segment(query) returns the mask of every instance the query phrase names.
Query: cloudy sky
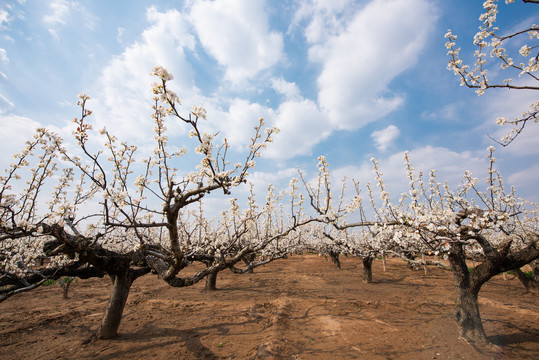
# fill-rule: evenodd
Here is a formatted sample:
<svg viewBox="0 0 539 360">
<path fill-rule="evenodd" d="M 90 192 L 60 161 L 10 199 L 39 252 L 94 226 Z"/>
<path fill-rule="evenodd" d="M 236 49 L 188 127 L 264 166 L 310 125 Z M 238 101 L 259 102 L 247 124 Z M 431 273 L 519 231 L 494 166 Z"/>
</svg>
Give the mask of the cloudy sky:
<svg viewBox="0 0 539 360">
<path fill-rule="evenodd" d="M 379 160 L 389 182 L 407 184 L 401 164 L 403 151 L 408 150 L 416 167 L 424 170 L 437 169 L 441 177 L 457 182 L 467 168 L 482 179 L 488 166 L 486 147 L 494 144 L 488 135 L 498 138 L 506 131 L 495 125 L 497 116 L 513 117 L 525 111 L 538 96 L 536 92 L 491 91 L 479 98 L 472 90 L 460 86 L 457 78 L 448 69 L 444 35 L 449 27 L 457 35 L 463 58 L 473 65 L 472 39 L 477 30 L 482 7 L 482 0 L 284 0 L 280 1 L 260 0 L 111 1 L 99 0 L 9 0 L 0 2 L 0 163 L 4 169 L 10 162 L 10 154 L 17 151 L 36 126 L 47 126 L 69 138 L 72 117 L 79 116 L 76 95 L 84 91 L 91 96 L 90 107 L 94 112 L 94 128 L 106 127 L 121 138 L 143 146 L 150 140 L 151 117 L 150 69 L 157 64 L 165 66 L 176 76 L 170 86 L 180 95 L 186 113 L 192 105 L 204 105 L 208 112 L 207 129 L 220 130 L 233 146 L 232 158 L 240 160 L 259 116 L 281 130 L 274 144 L 263 155 L 251 179 L 261 184 L 266 182 L 287 183 L 298 166 L 311 175 L 316 169 L 317 157 L 325 154 L 335 175 L 367 179 L 370 175 L 369 158 L 374 157 Z M 539 202 L 539 191 L 536 186 L 539 175 L 539 128 L 536 124 L 511 147 L 497 149 L 498 165 L 509 184 L 515 185 L 522 196 Z M 498 26 L 511 31 L 521 24 L 539 23 L 538 7 L 517 2 L 506 6 L 502 0 Z M 184 131 L 170 124 L 169 128 L 176 140 L 183 145 L 187 142 Z M 492 68 L 492 77 L 507 78 L 497 66 Z"/>
</svg>

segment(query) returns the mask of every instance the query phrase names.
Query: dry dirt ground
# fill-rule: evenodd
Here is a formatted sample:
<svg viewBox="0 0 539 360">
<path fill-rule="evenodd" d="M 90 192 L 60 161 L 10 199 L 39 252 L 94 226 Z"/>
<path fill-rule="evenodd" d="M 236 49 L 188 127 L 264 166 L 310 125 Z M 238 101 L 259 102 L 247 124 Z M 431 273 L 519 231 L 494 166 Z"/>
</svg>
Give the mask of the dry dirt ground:
<svg viewBox="0 0 539 360">
<path fill-rule="evenodd" d="M 497 349 L 477 349 L 460 340 L 452 317 L 454 294 L 450 272 L 432 268 L 426 276 L 423 271 L 410 271 L 402 261 L 390 260 L 384 273 L 380 260 L 373 263 L 374 284 L 361 283 L 362 266 L 360 260 L 353 258 L 342 258 L 342 270 L 338 270 L 331 262 L 314 255 L 303 255 L 277 261 L 255 270 L 253 274 L 235 275 L 228 271 L 218 275 L 218 291 L 206 292 L 203 283 L 187 288 L 173 289 L 151 275 L 138 279 L 133 285 L 119 330 L 120 335 L 114 340 L 87 341 L 98 325 L 108 297 L 110 282 L 107 278 L 80 280 L 72 284 L 69 300 L 64 300 L 59 285 L 53 285 L 16 296 L 0 304 L 0 359 L 475 359 L 539 359 L 539 303 L 536 295 L 527 293 L 517 280 L 498 276 L 485 285 L 480 294 L 480 306 L 485 328 L 490 340 L 499 345 Z"/>
</svg>

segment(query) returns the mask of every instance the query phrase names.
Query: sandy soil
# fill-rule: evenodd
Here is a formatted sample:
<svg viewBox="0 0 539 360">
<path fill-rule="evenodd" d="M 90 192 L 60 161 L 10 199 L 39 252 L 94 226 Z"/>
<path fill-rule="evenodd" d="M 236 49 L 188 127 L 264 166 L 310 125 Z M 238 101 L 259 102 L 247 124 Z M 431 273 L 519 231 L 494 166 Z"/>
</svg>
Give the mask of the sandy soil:
<svg viewBox="0 0 539 360">
<path fill-rule="evenodd" d="M 323 257 L 304 255 L 278 261 L 257 269 L 253 274 L 235 275 L 228 271 L 218 275 L 218 291 L 206 292 L 202 283 L 189 288 L 174 289 L 152 276 L 146 276 L 134 282 L 119 331 L 120 335 L 115 340 L 87 341 L 100 322 L 110 287 L 108 278 L 80 280 L 72 284 L 69 300 L 64 300 L 59 286 L 53 285 L 14 297 L 0 304 L 0 359 L 419 359 L 537 359 L 539 352 L 539 303 L 536 295 L 527 293 L 516 279 L 504 280 L 501 275 L 487 283 L 480 294 L 480 307 L 487 335 L 500 346 L 493 350 L 479 350 L 460 340 L 452 317 L 454 292 L 450 272 L 431 268 L 426 276 L 422 271 L 410 271 L 402 261 L 390 260 L 384 273 L 381 261 L 373 263 L 374 284 L 360 282 L 362 267 L 359 259 L 343 258 L 341 271 Z"/>
</svg>

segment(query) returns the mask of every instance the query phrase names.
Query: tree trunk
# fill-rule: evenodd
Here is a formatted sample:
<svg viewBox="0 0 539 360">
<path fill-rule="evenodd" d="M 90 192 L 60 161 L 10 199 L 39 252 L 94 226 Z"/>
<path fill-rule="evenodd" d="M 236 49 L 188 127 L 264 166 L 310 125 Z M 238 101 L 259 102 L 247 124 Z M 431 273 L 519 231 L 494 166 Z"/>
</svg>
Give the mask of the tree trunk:
<svg viewBox="0 0 539 360">
<path fill-rule="evenodd" d="M 247 254 L 249 255 L 245 255 L 242 260 L 248 267 L 256 258 L 256 254 Z M 254 269 L 251 269 L 247 272 L 251 273 L 254 273 Z"/>
<path fill-rule="evenodd" d="M 71 282 L 76 278 L 74 277 L 63 277 L 57 280 L 57 281 L 60 285 L 63 291 L 63 298 L 65 299 L 69 299 L 68 294 L 69 289 Z"/>
<path fill-rule="evenodd" d="M 413 261 L 414 259 L 415 261 L 415 255 L 414 255 L 411 253 L 404 253 L 404 256 L 408 259 Z M 408 265 L 409 269 L 411 270 L 415 270 L 414 265 L 409 260 Z"/>
<path fill-rule="evenodd" d="M 368 283 L 372 283 L 372 266 L 373 258 L 371 257 L 364 257 L 363 259 L 362 257 L 363 267 L 363 278 L 364 282 Z"/>
<path fill-rule="evenodd" d="M 532 268 L 532 281 L 537 285 L 539 285 L 539 260 L 536 260 L 532 262 L 531 261 L 530 265 Z"/>
<path fill-rule="evenodd" d="M 216 284 L 217 276 L 217 272 L 213 273 L 210 273 L 210 274 L 206 276 L 205 290 L 209 290 L 211 291 L 216 290 Z"/>
<path fill-rule="evenodd" d="M 534 290 L 538 288 L 538 283 L 536 283 L 533 279 L 533 273 L 531 278 L 530 278 L 519 268 L 518 268 L 514 270 L 516 274 L 521 283 L 523 284 L 527 291 L 528 292 L 532 290 Z M 529 265 L 533 265 L 533 262 L 532 264 Z"/>
<path fill-rule="evenodd" d="M 334 264 L 336 265 L 338 269 L 341 269 L 341 265 L 339 257 L 339 253 L 337 252 L 329 251 L 329 255 Z"/>
<path fill-rule="evenodd" d="M 454 316 L 460 336 L 465 340 L 483 345 L 489 344 L 483 327 L 478 304 L 478 295 L 480 287 L 472 287 L 469 270 L 468 270 L 464 253 L 461 244 L 453 244 L 449 256 L 451 268 L 453 274 L 456 293 L 456 304 L 454 312 Z"/>
<path fill-rule="evenodd" d="M 521 282 L 528 292 L 529 292 L 531 283 L 530 279 L 528 279 L 521 269 L 515 269 L 514 271 L 516 274 L 520 282 Z"/>
<path fill-rule="evenodd" d="M 117 336 L 117 331 L 121 321 L 124 308 L 129 294 L 130 288 L 134 279 L 129 271 L 125 271 L 111 276 L 112 282 L 112 291 L 100 325 L 95 336 L 99 339 L 109 339 Z"/>
<path fill-rule="evenodd" d="M 460 335 L 463 339 L 481 344 L 487 344 L 488 342 L 482 323 L 478 303 L 478 294 L 469 289 L 461 289 L 457 288 L 456 305 L 454 315 Z"/>
</svg>

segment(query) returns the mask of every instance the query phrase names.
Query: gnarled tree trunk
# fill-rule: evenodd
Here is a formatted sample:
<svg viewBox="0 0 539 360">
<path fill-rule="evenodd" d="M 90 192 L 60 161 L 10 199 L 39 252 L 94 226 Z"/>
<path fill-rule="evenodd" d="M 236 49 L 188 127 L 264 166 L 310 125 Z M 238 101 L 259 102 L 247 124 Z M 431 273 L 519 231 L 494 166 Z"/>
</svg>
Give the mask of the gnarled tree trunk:
<svg viewBox="0 0 539 360">
<path fill-rule="evenodd" d="M 485 345 L 489 343 L 484 330 L 482 323 L 478 305 L 478 294 L 483 284 L 496 275 L 511 270 L 515 270 L 535 260 L 539 257 L 539 246 L 533 243 L 522 249 L 509 253 L 509 243 L 496 249 L 490 248 L 491 253 L 486 256 L 482 263 L 476 266 L 473 270 L 469 271 L 467 267 L 463 245 L 459 243 L 453 243 L 449 253 L 449 259 L 453 275 L 456 292 L 456 305 L 454 315 L 460 335 L 464 339 L 481 345 Z"/>
<path fill-rule="evenodd" d="M 457 288 L 456 291 L 456 304 L 454 313 L 454 317 L 461 337 L 466 340 L 481 344 L 487 344 L 488 341 L 483 327 L 478 304 L 478 295 L 474 290 Z"/>
<path fill-rule="evenodd" d="M 362 258 L 363 268 L 363 281 L 367 283 L 372 283 L 372 267 L 373 259 L 375 258 L 368 256 L 370 257 L 364 257 Z"/>
<path fill-rule="evenodd" d="M 339 257 L 339 253 L 338 252 L 330 251 L 329 250 L 328 254 L 331 259 L 335 265 L 336 265 L 338 269 L 341 269 L 341 265 Z"/>
<path fill-rule="evenodd" d="M 457 325 L 460 336 L 465 340 L 480 344 L 487 344 L 488 342 L 482 323 L 478 303 L 478 293 L 480 288 L 473 287 L 470 278 L 470 274 L 466 262 L 464 251 L 461 244 L 454 244 L 450 252 L 449 257 L 451 268 L 453 274 L 456 293 L 456 301 L 454 313 L 454 317 Z"/>
<path fill-rule="evenodd" d="M 520 268 L 514 269 L 514 271 L 520 281 L 526 289 L 528 292 L 533 291 L 537 291 L 539 288 L 539 281 L 535 280 L 535 271 L 539 270 L 536 266 L 537 261 L 535 261 L 529 264 L 532 268 L 532 273 L 530 277 L 527 276 Z"/>
<path fill-rule="evenodd" d="M 246 255 L 242 258 L 243 262 L 248 266 L 253 262 L 254 262 L 256 258 L 256 254 L 255 253 L 251 253 Z M 251 268 L 248 272 L 250 273 L 254 273 L 254 269 Z"/>
<path fill-rule="evenodd" d="M 525 288 L 528 293 L 534 286 L 532 278 L 528 278 L 524 272 L 520 269 L 515 269 L 514 271 L 516 274 L 518 278 Z"/>
<path fill-rule="evenodd" d="M 128 270 L 111 275 L 112 283 L 112 291 L 108 302 L 100 325 L 95 336 L 99 339 L 109 339 L 117 336 L 117 332 L 122 318 L 123 312 L 129 293 L 134 278 L 131 272 Z"/>
<path fill-rule="evenodd" d="M 205 290 L 209 290 L 211 291 L 216 290 L 217 272 L 215 272 L 208 275 L 207 274 L 205 285 Z"/>
<path fill-rule="evenodd" d="M 63 291 L 63 298 L 65 299 L 69 299 L 68 294 L 69 288 L 72 282 L 75 278 L 76 277 L 61 277 L 61 278 L 57 280 Z"/>
</svg>

